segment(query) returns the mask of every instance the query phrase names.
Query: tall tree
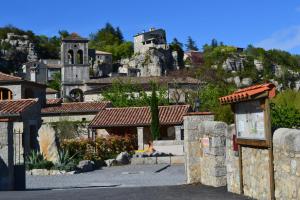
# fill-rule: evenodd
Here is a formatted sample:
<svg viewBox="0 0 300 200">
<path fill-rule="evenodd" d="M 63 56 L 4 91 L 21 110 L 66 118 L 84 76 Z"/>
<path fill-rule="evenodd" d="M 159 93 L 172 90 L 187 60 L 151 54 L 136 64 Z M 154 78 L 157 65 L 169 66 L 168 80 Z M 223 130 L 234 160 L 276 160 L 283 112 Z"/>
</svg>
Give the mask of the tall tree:
<svg viewBox="0 0 300 200">
<path fill-rule="evenodd" d="M 160 135 L 159 130 L 159 117 L 158 100 L 156 94 L 156 88 L 157 88 L 156 84 L 152 83 L 152 88 L 151 105 L 151 132 L 153 141 L 158 139 Z"/>
<path fill-rule="evenodd" d="M 190 37 L 192 36 L 189 36 L 187 42 L 186 46 L 187 50 L 192 51 L 198 51 L 198 48 L 195 41 Z"/>
</svg>

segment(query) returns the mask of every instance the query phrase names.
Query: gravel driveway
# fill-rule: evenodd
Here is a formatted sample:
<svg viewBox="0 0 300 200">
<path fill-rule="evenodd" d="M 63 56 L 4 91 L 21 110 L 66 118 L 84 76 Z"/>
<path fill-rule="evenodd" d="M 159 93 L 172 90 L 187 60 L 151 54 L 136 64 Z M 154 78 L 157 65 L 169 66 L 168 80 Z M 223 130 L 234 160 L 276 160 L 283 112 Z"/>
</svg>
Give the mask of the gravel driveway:
<svg viewBox="0 0 300 200">
<path fill-rule="evenodd" d="M 163 186 L 180 185 L 185 184 L 185 171 L 183 165 L 171 165 L 173 166 L 165 165 L 128 165 L 124 166 L 105 167 L 102 169 L 86 173 L 70 175 L 42 176 L 38 176 L 26 175 L 27 189 L 52 189 L 75 188 L 107 187 L 131 187 L 154 186 Z"/>
</svg>

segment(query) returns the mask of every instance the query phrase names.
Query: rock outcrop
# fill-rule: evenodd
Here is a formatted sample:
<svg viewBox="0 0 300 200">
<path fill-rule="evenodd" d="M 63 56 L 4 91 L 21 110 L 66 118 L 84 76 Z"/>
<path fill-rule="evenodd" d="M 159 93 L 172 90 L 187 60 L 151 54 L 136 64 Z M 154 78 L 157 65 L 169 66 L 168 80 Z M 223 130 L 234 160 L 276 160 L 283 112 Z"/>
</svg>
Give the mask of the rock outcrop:
<svg viewBox="0 0 300 200">
<path fill-rule="evenodd" d="M 177 54 L 173 53 L 170 49 L 164 50 L 166 49 L 161 49 L 151 48 L 144 53 L 140 53 L 140 52 L 135 54 L 129 59 L 122 59 L 121 62 L 122 68 L 118 71 L 120 72 L 121 71 L 130 75 L 130 71 L 134 71 L 135 74 L 136 72 L 136 76 L 141 76 L 145 77 L 152 76 L 161 76 L 166 74 L 167 72 L 178 68 L 176 60 L 177 58 Z"/>
</svg>

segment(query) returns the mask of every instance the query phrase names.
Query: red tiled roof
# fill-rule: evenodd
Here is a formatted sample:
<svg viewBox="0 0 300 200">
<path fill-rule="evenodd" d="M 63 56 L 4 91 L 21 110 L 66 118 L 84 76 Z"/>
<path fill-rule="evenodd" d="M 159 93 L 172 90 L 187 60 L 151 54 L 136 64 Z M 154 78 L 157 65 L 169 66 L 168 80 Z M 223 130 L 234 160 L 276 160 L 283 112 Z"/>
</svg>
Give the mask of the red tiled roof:
<svg viewBox="0 0 300 200">
<path fill-rule="evenodd" d="M 111 103 L 109 102 L 74 102 L 72 103 L 64 103 L 54 106 L 47 107 L 42 109 L 42 114 L 46 114 L 63 113 L 81 113 L 86 112 L 91 113 L 96 113 L 110 106 Z"/>
<path fill-rule="evenodd" d="M 7 74 L 0 72 L 0 81 L 18 81 L 22 80 L 21 77 L 19 77 Z"/>
<path fill-rule="evenodd" d="M 1 117 L 6 116 L 6 117 L 12 115 L 18 115 L 25 111 L 26 109 L 36 103 L 37 103 L 38 99 L 23 99 L 19 100 L 6 100 L 0 101 L 0 115 Z"/>
<path fill-rule="evenodd" d="M 149 126 L 151 122 L 151 116 L 150 107 L 126 107 L 124 108 L 110 108 L 100 111 L 95 117 L 89 125 L 90 127 L 95 128 L 120 127 L 123 126 Z M 176 105 L 172 106 L 159 106 L 159 120 L 161 125 L 168 125 L 183 124 L 183 117 L 188 111 L 190 107 L 189 105 Z"/>
<path fill-rule="evenodd" d="M 53 99 L 48 99 L 46 100 L 46 104 L 49 105 L 61 104 L 63 101 L 63 99 L 61 98 L 51 98 Z"/>
<path fill-rule="evenodd" d="M 275 85 L 271 83 L 264 83 L 266 84 L 262 84 L 251 86 L 246 88 L 240 89 L 234 92 L 233 94 L 222 97 L 219 98 L 220 103 L 223 104 L 233 103 L 242 101 L 246 101 L 251 99 L 256 96 L 265 92 L 268 92 L 268 96 L 269 98 L 273 98 L 275 95 Z"/>
</svg>

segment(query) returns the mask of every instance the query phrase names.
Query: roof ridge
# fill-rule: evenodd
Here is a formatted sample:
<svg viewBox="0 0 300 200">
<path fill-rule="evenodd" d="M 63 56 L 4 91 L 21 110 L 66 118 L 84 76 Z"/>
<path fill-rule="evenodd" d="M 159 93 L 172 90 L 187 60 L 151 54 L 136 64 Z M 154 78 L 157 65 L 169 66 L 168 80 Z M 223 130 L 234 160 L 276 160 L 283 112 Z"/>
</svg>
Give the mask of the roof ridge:
<svg viewBox="0 0 300 200">
<path fill-rule="evenodd" d="M 136 108 L 134 109 L 141 108 L 148 108 L 152 106 L 129 106 L 127 107 L 115 107 L 107 108 L 104 110 L 115 109 L 119 109 L 132 108 Z M 166 105 L 158 106 L 159 108 L 162 107 L 188 107 L 191 105 L 187 104 L 182 104 L 184 105 Z"/>
<path fill-rule="evenodd" d="M 9 77 L 18 79 L 22 80 L 22 78 L 17 76 L 12 75 L 1 72 L 0 73 L 1 75 Z"/>
<path fill-rule="evenodd" d="M 30 101 L 28 100 L 32 101 L 36 101 L 37 103 L 38 99 L 39 98 L 29 98 L 25 99 L 19 99 L 5 100 L 1 100 L 0 102 L 15 102 L 26 101 Z"/>
<path fill-rule="evenodd" d="M 90 101 L 92 102 L 86 101 L 88 102 L 63 102 L 62 104 L 66 105 L 67 104 L 78 104 L 82 103 L 80 104 L 85 103 L 85 104 L 92 103 L 112 103 L 110 101 L 106 101 L 96 102 Z"/>
</svg>

